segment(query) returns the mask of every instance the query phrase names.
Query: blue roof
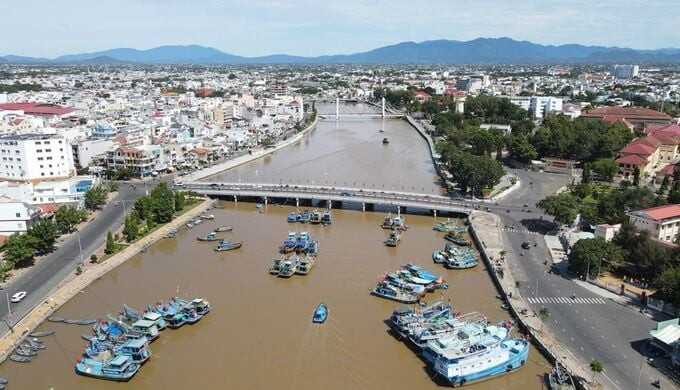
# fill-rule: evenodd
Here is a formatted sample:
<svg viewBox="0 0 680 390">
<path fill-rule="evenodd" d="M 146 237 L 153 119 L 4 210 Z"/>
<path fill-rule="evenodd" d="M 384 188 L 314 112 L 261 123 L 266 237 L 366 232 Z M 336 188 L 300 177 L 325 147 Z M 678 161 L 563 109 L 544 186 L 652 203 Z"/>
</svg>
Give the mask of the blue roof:
<svg viewBox="0 0 680 390">
<path fill-rule="evenodd" d="M 144 346 L 147 342 L 147 341 L 146 337 L 142 337 L 138 339 L 130 339 L 125 342 L 124 345 L 133 348 L 140 348 Z"/>
<path fill-rule="evenodd" d="M 123 365 L 128 361 L 129 357 L 124 355 L 117 355 L 112 359 L 110 360 L 109 364 L 117 366 L 119 366 Z"/>
</svg>

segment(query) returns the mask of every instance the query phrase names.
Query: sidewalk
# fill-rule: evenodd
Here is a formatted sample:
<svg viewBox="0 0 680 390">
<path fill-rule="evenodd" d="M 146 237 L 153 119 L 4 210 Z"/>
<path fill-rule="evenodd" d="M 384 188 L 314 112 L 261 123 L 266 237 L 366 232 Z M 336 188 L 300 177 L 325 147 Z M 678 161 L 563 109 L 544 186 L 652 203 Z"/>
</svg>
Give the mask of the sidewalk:
<svg viewBox="0 0 680 390">
<path fill-rule="evenodd" d="M 40 304 L 15 324 L 13 332 L 6 333 L 0 340 L 0 362 L 4 361 L 18 345 L 48 317 L 79 292 L 96 280 L 125 262 L 138 253 L 143 248 L 162 238 L 172 230 L 184 224 L 204 212 L 214 201 L 207 199 L 187 212 L 148 235 L 133 243 L 123 250 L 102 263 L 86 268 L 83 273 L 57 288 Z"/>
<path fill-rule="evenodd" d="M 511 310 L 532 337 L 534 341 L 552 361 L 558 360 L 570 373 L 585 380 L 589 380 L 593 376 L 583 367 L 587 366 L 581 362 L 546 328 L 516 287 L 514 278 L 507 263 L 507 259 L 502 257 L 501 253 L 504 249 L 500 218 L 494 214 L 475 210 L 470 218 L 472 235 L 476 235 L 481 246 L 481 250 L 486 256 L 489 268 L 495 283 L 502 291 L 506 297 L 513 296 L 507 300 Z M 597 387 L 597 384 L 590 383 L 592 387 Z"/>
</svg>

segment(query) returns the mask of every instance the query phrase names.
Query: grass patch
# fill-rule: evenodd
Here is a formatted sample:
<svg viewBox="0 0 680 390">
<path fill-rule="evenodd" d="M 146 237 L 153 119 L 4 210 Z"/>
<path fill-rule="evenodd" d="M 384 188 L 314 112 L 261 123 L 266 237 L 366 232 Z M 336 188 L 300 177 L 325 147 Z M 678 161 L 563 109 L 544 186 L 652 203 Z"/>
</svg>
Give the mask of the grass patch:
<svg viewBox="0 0 680 390">
<path fill-rule="evenodd" d="M 116 249 L 113 253 L 109 254 L 105 254 L 97 260 L 97 264 L 102 263 L 128 247 L 130 245 L 126 243 L 116 243 Z"/>
</svg>

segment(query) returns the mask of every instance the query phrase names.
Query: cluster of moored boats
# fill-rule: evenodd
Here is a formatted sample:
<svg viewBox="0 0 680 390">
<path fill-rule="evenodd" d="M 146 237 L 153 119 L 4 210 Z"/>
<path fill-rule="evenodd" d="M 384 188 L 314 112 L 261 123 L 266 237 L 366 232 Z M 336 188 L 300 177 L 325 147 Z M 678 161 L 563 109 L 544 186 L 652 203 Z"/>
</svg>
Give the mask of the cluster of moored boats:
<svg viewBox="0 0 680 390">
<path fill-rule="evenodd" d="M 381 225 L 381 228 L 390 230 L 388 238 L 384 242 L 385 245 L 389 247 L 395 247 L 399 244 L 401 237 L 399 235 L 409 228 L 405 223 L 405 218 L 400 214 L 393 217 L 391 213 L 388 213 Z"/>
<path fill-rule="evenodd" d="M 45 344 L 38 337 L 44 337 L 53 334 L 55 331 L 38 331 L 30 334 L 28 338 L 18 347 L 14 351 L 14 353 L 9 356 L 9 359 L 15 362 L 22 363 L 26 363 L 31 361 L 33 357 L 37 356 L 39 350 L 42 350 L 46 348 Z M 0 389 L 4 388 L 5 383 L 0 382 Z"/>
<path fill-rule="evenodd" d="M 295 212 L 290 212 L 287 218 L 287 223 L 300 223 L 321 224 L 326 226 L 331 225 L 332 221 L 332 213 L 329 209 L 322 211 L 316 209 L 311 212 L 308 210 L 304 210 L 299 214 Z"/>
<path fill-rule="evenodd" d="M 295 274 L 302 275 L 307 275 L 315 264 L 319 250 L 319 242 L 313 238 L 305 231 L 300 233 L 294 232 L 289 232 L 288 236 L 279 249 L 281 256 L 273 261 L 272 265 L 269 269 L 269 273 L 283 278 L 289 278 Z"/>
<path fill-rule="evenodd" d="M 400 270 L 382 275 L 377 285 L 371 292 L 374 295 L 384 298 L 404 303 L 413 303 L 417 302 L 428 292 L 432 292 L 437 289 L 447 289 L 448 285 L 443 280 L 441 276 L 435 275 L 424 269 L 416 265 L 410 264 L 404 264 Z"/>
<path fill-rule="evenodd" d="M 450 233 L 464 233 L 468 231 L 468 226 L 465 225 L 461 226 L 454 220 L 448 219 L 447 220 L 440 222 L 432 229 L 439 232 Z"/>
<path fill-rule="evenodd" d="M 511 331 L 514 325 L 512 321 L 504 321 L 493 325 L 482 313 L 474 312 L 462 315 L 452 310 L 450 303 L 439 301 L 427 306 L 399 307 L 394 311 L 388 322 L 394 331 L 417 349 L 438 374 L 443 377 L 453 386 L 459 386 L 485 380 L 517 370 L 527 362 L 529 351 L 529 342 L 523 338 L 511 338 Z"/>
<path fill-rule="evenodd" d="M 227 251 L 236 249 L 240 248 L 244 243 L 240 241 L 233 241 L 229 240 L 219 237 L 218 233 L 225 232 L 229 232 L 233 231 L 233 227 L 223 225 L 216 228 L 211 232 L 204 236 L 197 236 L 196 239 L 200 241 L 210 242 L 217 241 L 217 244 L 214 249 L 216 251 Z"/>
<path fill-rule="evenodd" d="M 160 337 L 160 333 L 165 327 L 175 329 L 187 324 L 193 324 L 201 320 L 211 309 L 209 302 L 204 299 L 199 298 L 189 301 L 179 298 L 173 298 L 168 303 L 159 302 L 156 306 L 148 305 L 143 313 L 124 305 L 123 310 L 116 315 L 108 314 L 106 319 L 94 323 L 92 335 L 82 335 L 88 342 L 82 357 L 76 361 L 75 369 L 78 374 L 107 380 L 124 381 L 131 379 L 151 356 L 151 350 L 148 344 Z"/>
<path fill-rule="evenodd" d="M 434 250 L 432 255 L 433 263 L 442 264 L 449 269 L 465 269 L 472 268 L 478 265 L 479 261 L 479 258 L 476 252 L 468 246 L 457 246 L 450 243 L 446 243 L 444 250 Z"/>
</svg>

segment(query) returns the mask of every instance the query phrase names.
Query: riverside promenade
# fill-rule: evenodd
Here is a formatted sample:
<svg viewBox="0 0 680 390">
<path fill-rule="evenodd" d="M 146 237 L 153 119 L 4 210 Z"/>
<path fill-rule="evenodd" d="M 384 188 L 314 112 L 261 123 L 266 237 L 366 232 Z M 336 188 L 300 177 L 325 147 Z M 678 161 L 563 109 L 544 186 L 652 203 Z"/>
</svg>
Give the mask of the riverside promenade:
<svg viewBox="0 0 680 390">
<path fill-rule="evenodd" d="M 213 166 L 198 170 L 186 175 L 182 176 L 183 180 L 188 183 L 197 181 L 235 167 L 252 161 L 275 152 L 279 150 L 297 143 L 303 139 L 305 135 L 315 128 L 319 120 L 318 114 L 314 121 L 305 128 L 291 137 L 281 142 L 270 148 L 263 149 L 254 151 L 250 154 L 246 154 L 220 163 Z"/>
<path fill-rule="evenodd" d="M 474 211 L 469 219 L 471 227 L 470 231 L 477 244 L 483 258 L 494 282 L 506 300 L 514 316 L 519 320 L 520 324 L 532 338 L 534 343 L 551 362 L 557 361 L 574 376 L 588 382 L 588 388 L 597 389 L 602 387 L 598 382 L 591 381 L 592 375 L 587 366 L 589 362 L 580 362 L 543 324 L 540 318 L 521 294 L 510 271 L 507 257 L 501 255 L 505 247 L 501 231 L 502 225 L 498 215 L 486 212 Z"/>
<path fill-rule="evenodd" d="M 194 219 L 209 208 L 215 201 L 206 199 L 178 217 L 130 245 L 110 258 L 99 264 L 86 268 L 82 274 L 75 277 L 70 281 L 58 287 L 41 303 L 19 321 L 13 328 L 13 332 L 6 333 L 0 340 L 0 362 L 4 361 L 23 341 L 34 330 L 58 309 L 77 294 L 96 280 L 125 262 L 137 254 L 145 247 L 161 239 L 171 231 Z"/>
</svg>

